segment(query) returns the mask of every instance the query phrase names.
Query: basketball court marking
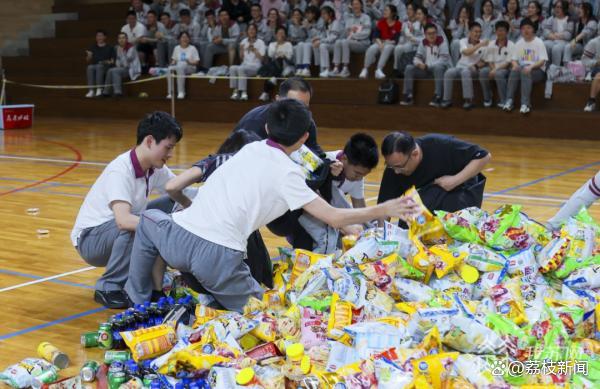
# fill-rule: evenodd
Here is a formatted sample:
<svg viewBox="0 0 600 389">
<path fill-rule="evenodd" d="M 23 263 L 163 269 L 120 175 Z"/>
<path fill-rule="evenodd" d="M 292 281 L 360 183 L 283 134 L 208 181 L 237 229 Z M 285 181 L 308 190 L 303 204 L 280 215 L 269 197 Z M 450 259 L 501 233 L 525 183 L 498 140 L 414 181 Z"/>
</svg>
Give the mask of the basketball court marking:
<svg viewBox="0 0 600 389">
<path fill-rule="evenodd" d="M 84 272 L 95 269 L 95 267 L 91 266 L 67 272 L 59 274 L 52 276 L 42 278 L 27 282 L 7 287 L 0 289 L 0 293 L 21 288 L 32 285 L 38 284 L 44 282 L 53 280 L 70 275 Z"/>
</svg>

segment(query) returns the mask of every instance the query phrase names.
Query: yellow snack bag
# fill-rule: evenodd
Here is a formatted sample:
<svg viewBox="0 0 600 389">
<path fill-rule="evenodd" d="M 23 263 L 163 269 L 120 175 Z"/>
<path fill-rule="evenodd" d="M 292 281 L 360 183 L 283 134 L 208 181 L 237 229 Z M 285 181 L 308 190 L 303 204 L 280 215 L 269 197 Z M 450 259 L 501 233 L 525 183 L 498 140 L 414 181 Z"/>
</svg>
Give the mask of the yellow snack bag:
<svg viewBox="0 0 600 389">
<path fill-rule="evenodd" d="M 344 380 L 346 387 L 351 388 L 377 388 L 377 379 L 375 373 L 375 366 L 373 360 L 364 360 L 341 367 L 335 373 Z"/>
<path fill-rule="evenodd" d="M 442 344 L 440 335 L 438 327 L 434 326 L 425 337 L 419 346 L 429 354 L 439 354 L 442 350 Z"/>
<path fill-rule="evenodd" d="M 196 319 L 193 324 L 194 329 L 199 327 L 209 321 L 227 312 L 227 311 L 223 310 L 219 310 L 205 306 L 206 305 L 196 304 L 195 315 Z"/>
<path fill-rule="evenodd" d="M 416 251 L 412 252 L 408 259 L 410 264 L 419 270 L 425 273 L 425 277 L 423 281 L 427 285 L 434 270 L 436 259 L 420 240 L 409 232 L 409 238 L 413 244 Z"/>
<path fill-rule="evenodd" d="M 437 277 L 441 278 L 447 274 L 452 270 L 456 269 L 462 263 L 465 258 L 467 253 L 464 252 L 452 251 L 449 250 L 447 245 L 443 244 L 444 245 L 436 245 L 429 248 L 430 253 L 434 255 L 437 260 L 435 263 L 435 272 Z"/>
<path fill-rule="evenodd" d="M 420 382 L 429 384 L 434 389 L 441 389 L 448 379 L 453 369 L 453 365 L 459 354 L 458 351 L 438 354 L 430 355 L 421 359 L 412 361 L 413 371 L 416 380 L 421 380 Z M 425 377 L 424 381 L 421 377 Z"/>
<path fill-rule="evenodd" d="M 274 309 L 281 308 L 285 307 L 285 294 L 283 291 L 275 290 L 267 290 L 263 295 L 263 300 L 262 298 L 263 303 L 269 307 L 270 309 Z"/>
<path fill-rule="evenodd" d="M 347 235 L 342 237 L 342 249 L 345 253 L 347 251 L 356 245 L 358 239 L 357 236 L 353 235 Z"/>
<path fill-rule="evenodd" d="M 392 288 L 394 276 L 399 265 L 398 256 L 397 252 L 377 261 L 364 263 L 359 265 L 359 268 L 364 275 L 370 280 L 374 282 L 375 286 L 386 292 L 388 292 Z"/>
<path fill-rule="evenodd" d="M 273 290 L 284 292 L 286 289 L 286 280 L 285 273 L 289 270 L 289 266 L 287 262 L 280 262 L 274 265 L 273 274 Z"/>
<path fill-rule="evenodd" d="M 434 216 L 423 203 L 415 187 L 413 186 L 403 194 L 407 197 L 412 197 L 419 207 L 420 209 L 420 214 L 413 220 L 409 224 L 409 233 L 419 239 L 424 243 L 432 245 L 452 242 L 452 240 L 447 234 L 441 221 Z"/>
<path fill-rule="evenodd" d="M 340 300 L 338 293 L 333 293 L 331 301 L 329 318 L 327 330 L 327 336 L 332 339 L 337 340 L 346 334 L 343 332 L 343 328 L 352 324 L 352 313 L 353 305 L 346 301 Z"/>
<path fill-rule="evenodd" d="M 414 314 L 418 311 L 418 310 L 423 309 L 428 307 L 428 304 L 424 302 L 402 302 L 394 304 L 395 308 L 400 311 L 412 316 Z"/>
<path fill-rule="evenodd" d="M 498 312 L 514 322 L 515 324 L 520 325 L 528 322 L 525 312 L 524 303 L 521 292 L 521 281 L 517 278 L 510 279 L 504 283 L 500 284 L 494 286 L 487 292 L 491 298 Z"/>
<path fill-rule="evenodd" d="M 198 351 L 186 349 L 175 353 L 168 358 L 168 362 L 159 369 L 159 374 L 169 375 L 173 375 L 173 376 L 182 371 L 194 372 L 198 370 L 208 370 L 214 365 L 231 361 L 231 359 L 217 355 L 209 354 L 204 354 Z"/>
<path fill-rule="evenodd" d="M 259 312 L 254 318 L 259 324 L 249 333 L 266 342 L 270 342 L 274 341 L 277 334 L 277 323 L 276 319 L 272 316 L 264 312 Z"/>
<path fill-rule="evenodd" d="M 287 340 L 298 341 L 301 335 L 300 320 L 300 311 L 298 305 L 291 305 L 289 309 L 280 317 L 279 316 L 277 320 L 277 324 L 278 330 L 283 339 Z"/>
<path fill-rule="evenodd" d="M 307 250 L 300 249 L 296 249 L 294 257 L 295 257 L 294 265 L 293 267 L 291 276 L 288 284 L 288 288 L 291 287 L 301 274 L 311 266 L 315 264 L 320 260 L 329 256 L 311 252 Z"/>
<path fill-rule="evenodd" d="M 142 360 L 151 359 L 170 351 L 177 341 L 176 331 L 171 326 L 163 324 L 162 325 L 131 331 L 121 332 L 120 334 L 132 353 L 133 358 L 136 362 Z"/>
<path fill-rule="evenodd" d="M 248 315 L 254 312 L 266 310 L 268 306 L 263 301 L 258 299 L 258 298 L 251 296 L 250 296 L 246 304 L 243 308 L 243 313 L 244 315 Z"/>
<path fill-rule="evenodd" d="M 387 317 L 383 317 L 376 320 L 379 322 L 386 323 L 398 328 L 405 328 L 407 324 L 407 321 L 400 317 L 393 316 L 389 316 Z"/>
</svg>

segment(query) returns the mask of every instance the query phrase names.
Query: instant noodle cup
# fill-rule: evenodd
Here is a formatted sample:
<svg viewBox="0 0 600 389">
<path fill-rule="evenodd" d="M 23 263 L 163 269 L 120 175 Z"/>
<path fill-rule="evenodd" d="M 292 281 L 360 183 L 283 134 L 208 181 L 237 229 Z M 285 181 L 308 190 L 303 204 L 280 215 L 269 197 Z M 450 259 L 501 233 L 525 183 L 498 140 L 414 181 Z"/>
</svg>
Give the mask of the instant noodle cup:
<svg viewBox="0 0 600 389">
<path fill-rule="evenodd" d="M 177 341 L 175 330 L 169 325 L 164 324 L 162 325 L 131 331 L 122 332 L 120 333 L 124 341 L 131 351 L 133 358 L 136 362 L 142 360 L 155 358 L 171 350 Z"/>
</svg>

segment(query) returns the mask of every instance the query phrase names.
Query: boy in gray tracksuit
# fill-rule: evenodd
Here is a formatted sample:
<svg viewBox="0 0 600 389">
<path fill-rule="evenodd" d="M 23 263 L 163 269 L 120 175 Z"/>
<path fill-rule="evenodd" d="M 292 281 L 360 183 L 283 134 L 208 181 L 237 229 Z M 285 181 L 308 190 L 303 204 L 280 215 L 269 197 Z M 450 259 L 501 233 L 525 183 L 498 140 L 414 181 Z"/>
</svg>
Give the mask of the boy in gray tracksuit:
<svg viewBox="0 0 600 389">
<path fill-rule="evenodd" d="M 346 78 L 350 76 L 350 72 L 348 68 L 351 52 L 364 53 L 368 48 L 370 44 L 371 26 L 371 20 L 368 15 L 362 12 L 362 4 L 360 0 L 352 0 L 352 13 L 346 14 L 344 23 L 345 25 L 345 32 L 343 38 L 338 40 L 335 44 L 334 49 L 334 69 L 332 75 Z M 340 63 L 344 65 L 340 73 Z"/>
<path fill-rule="evenodd" d="M 214 30 L 211 39 L 211 43 L 208 44 L 203 61 L 203 65 L 206 69 L 212 67 L 215 54 L 222 54 L 227 53 L 229 56 L 229 66 L 233 65 L 234 63 L 240 30 L 239 26 L 236 22 L 231 21 L 229 13 L 227 10 L 221 9 L 219 13 L 219 19 L 220 23 Z"/>
<path fill-rule="evenodd" d="M 412 65 L 408 65 L 405 71 L 405 75 L 403 89 L 403 99 L 400 104 L 406 106 L 413 104 L 413 89 L 415 76 L 419 78 L 434 78 L 435 82 L 435 89 L 434 96 L 429 106 L 440 107 L 443 85 L 443 81 L 445 71 L 450 65 L 450 55 L 447 41 L 437 32 L 437 27 L 433 24 L 427 24 L 425 27 L 425 39 L 420 43 Z"/>
<path fill-rule="evenodd" d="M 318 39 L 313 39 L 313 44 L 319 48 L 320 58 L 320 65 L 321 71 L 319 76 L 323 78 L 329 77 L 330 57 L 330 53 L 332 52 L 336 42 L 339 38 L 342 32 L 342 27 L 339 21 L 335 19 L 335 11 L 330 6 L 322 6 L 321 13 L 323 20 L 323 28 Z"/>
<path fill-rule="evenodd" d="M 296 54 L 297 76 L 310 77 L 310 73 L 311 53 L 314 58 L 314 62 L 316 66 L 320 66 L 320 57 L 319 48 L 313 46 L 313 41 L 318 40 L 322 33 L 324 26 L 322 19 L 318 19 L 317 11 L 319 10 L 314 7 L 308 7 L 306 11 L 305 18 L 302 24 L 303 27 L 307 33 L 306 39 L 296 45 Z"/>
</svg>

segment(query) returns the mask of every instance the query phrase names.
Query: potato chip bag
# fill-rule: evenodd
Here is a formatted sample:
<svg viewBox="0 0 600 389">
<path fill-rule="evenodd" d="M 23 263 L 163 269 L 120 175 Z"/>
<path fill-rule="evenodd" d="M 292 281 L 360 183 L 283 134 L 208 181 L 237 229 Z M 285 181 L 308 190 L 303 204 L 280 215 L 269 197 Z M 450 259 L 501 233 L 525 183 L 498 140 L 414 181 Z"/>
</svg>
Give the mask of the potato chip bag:
<svg viewBox="0 0 600 389">
<path fill-rule="evenodd" d="M 402 300 L 408 302 L 427 302 L 433 299 L 435 293 L 433 289 L 425 284 L 420 282 L 408 279 L 400 278 L 396 278 L 394 281 L 394 286 L 397 293 Z"/>
<path fill-rule="evenodd" d="M 276 318 L 264 312 L 259 312 L 252 318 L 259 324 L 254 328 L 249 333 L 265 342 L 270 342 L 274 341 L 277 334 L 277 323 Z"/>
<path fill-rule="evenodd" d="M 430 253 L 434 255 L 436 259 L 434 267 L 436 276 L 440 278 L 448 274 L 451 270 L 455 270 L 463 261 L 467 254 L 449 250 L 447 245 L 436 245 L 429 248 Z"/>
<path fill-rule="evenodd" d="M 482 272 L 490 272 L 502 270 L 506 265 L 507 260 L 504 256 L 478 244 L 466 243 L 452 249 L 465 255 L 464 262 L 476 268 Z"/>
<path fill-rule="evenodd" d="M 339 295 L 334 293 L 331 299 L 331 305 L 327 330 L 327 336 L 331 339 L 338 340 L 345 335 L 343 328 L 352 324 L 352 312 L 353 306 L 349 302 L 340 300 Z"/>
<path fill-rule="evenodd" d="M 417 204 L 419 208 L 419 215 L 408 223 L 409 225 L 409 236 L 412 236 L 427 244 L 439 244 L 450 243 L 452 242 L 451 238 L 447 235 L 441 222 L 431 213 L 423 203 L 415 187 L 413 186 L 403 194 L 404 196 L 412 198 Z"/>
<path fill-rule="evenodd" d="M 165 324 L 133 331 L 126 331 L 120 333 L 124 341 L 131 351 L 133 358 L 136 362 L 142 360 L 151 359 L 161 355 L 169 351 L 177 342 L 177 337 L 174 328 Z"/>
<path fill-rule="evenodd" d="M 561 265 L 569 247 L 571 240 L 569 237 L 557 237 L 552 240 L 541 250 L 537 254 L 537 259 L 539 266 L 540 273 L 547 273 L 556 270 Z"/>
<path fill-rule="evenodd" d="M 480 236 L 481 240 L 488 246 L 497 250 L 510 250 L 515 249 L 520 250 L 529 248 L 534 242 L 524 229 L 520 219 L 520 215 L 521 206 L 515 205 L 504 205 L 496 210 L 492 215 L 482 219 L 479 226 Z"/>
<path fill-rule="evenodd" d="M 206 305 L 197 304 L 195 310 L 195 315 L 196 319 L 193 324 L 193 328 L 195 329 L 199 327 L 209 321 L 219 316 L 228 312 L 229 311 L 223 310 L 219 310 L 205 306 Z"/>
<path fill-rule="evenodd" d="M 502 315 L 513 321 L 518 325 L 527 323 L 527 319 L 524 308 L 523 299 L 521 293 L 521 282 L 517 279 L 510 279 L 505 282 L 491 288 L 488 293 L 495 305 L 497 312 Z"/>
<path fill-rule="evenodd" d="M 366 278 L 372 281 L 379 288 L 385 292 L 389 292 L 391 288 L 396 271 L 400 264 L 398 260 L 398 254 L 394 253 L 382 259 L 374 262 L 369 262 L 359 265 L 359 268 Z"/>
<path fill-rule="evenodd" d="M 425 274 L 423 282 L 428 283 L 430 277 L 433 272 L 435 267 L 436 259 L 434 255 L 430 252 L 420 240 L 415 237 L 410 236 L 411 240 L 413 243 L 413 250 L 408 258 L 407 258 L 410 264 Z"/>
<path fill-rule="evenodd" d="M 451 213 L 439 210 L 435 212 L 438 217 L 441 221 L 448 235 L 459 241 L 470 243 L 482 243 L 479 233 L 478 226 L 482 219 L 488 216 L 486 212 L 476 207 L 471 207 Z"/>
<path fill-rule="evenodd" d="M 299 277 L 309 268 L 314 265 L 319 261 L 326 258 L 331 258 L 331 255 L 325 255 L 321 254 L 313 253 L 309 251 L 301 249 L 296 249 L 294 253 L 294 264 L 289 282 L 288 283 L 288 288 L 290 288 Z"/>
<path fill-rule="evenodd" d="M 449 352 L 428 356 L 412 362 L 415 381 L 424 379 L 424 383 L 431 386 L 434 389 L 441 389 L 445 383 L 450 377 L 454 368 L 454 363 L 460 354 L 456 352 Z"/>
<path fill-rule="evenodd" d="M 348 365 L 341 367 L 335 373 L 342 378 L 345 385 L 344 387 L 350 389 L 360 389 L 377 388 L 377 379 L 375 373 L 375 366 L 373 360 L 364 360 Z"/>
<path fill-rule="evenodd" d="M 537 340 L 528 334 L 516 324 L 502 315 L 493 313 L 486 316 L 486 325 L 500 335 L 506 346 L 505 350 L 508 355 L 515 359 L 523 362 L 529 359 L 534 346 Z"/>
<path fill-rule="evenodd" d="M 305 349 L 309 349 L 314 346 L 319 346 L 327 341 L 327 320 L 322 312 L 305 307 L 300 308 L 301 315 L 300 322 L 301 342 L 305 347 Z"/>
</svg>

